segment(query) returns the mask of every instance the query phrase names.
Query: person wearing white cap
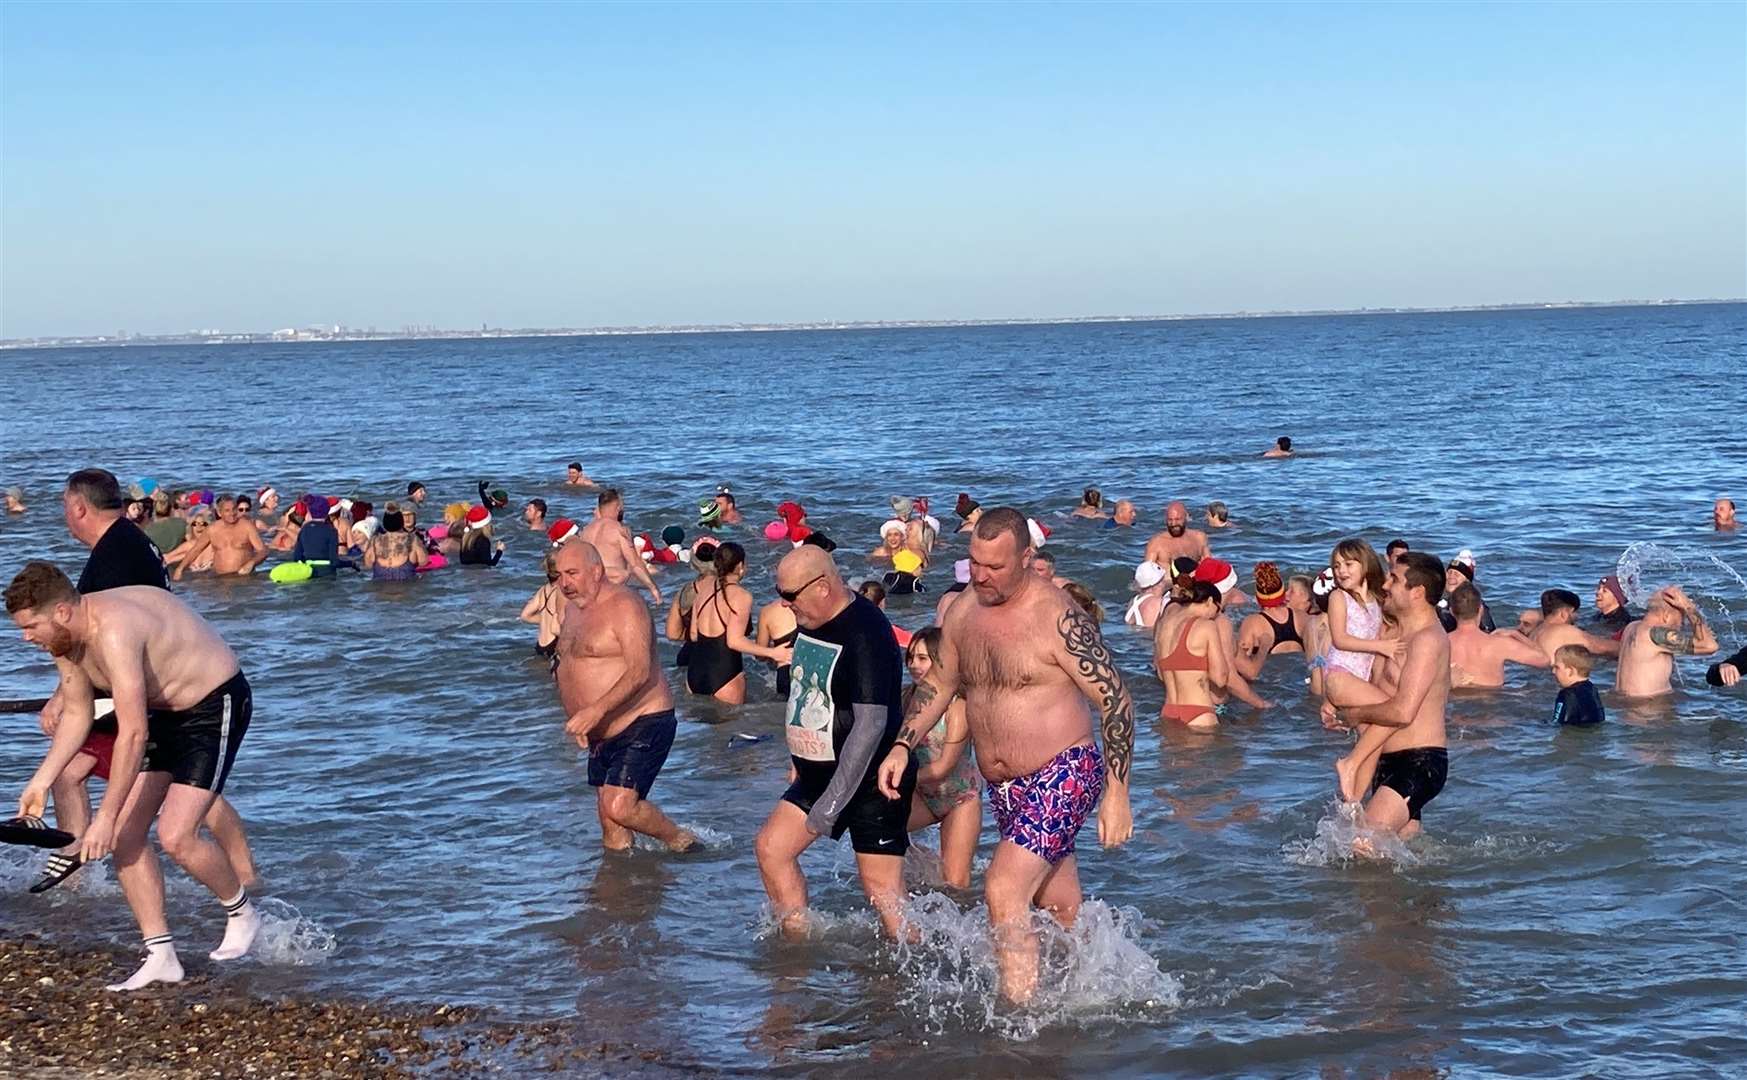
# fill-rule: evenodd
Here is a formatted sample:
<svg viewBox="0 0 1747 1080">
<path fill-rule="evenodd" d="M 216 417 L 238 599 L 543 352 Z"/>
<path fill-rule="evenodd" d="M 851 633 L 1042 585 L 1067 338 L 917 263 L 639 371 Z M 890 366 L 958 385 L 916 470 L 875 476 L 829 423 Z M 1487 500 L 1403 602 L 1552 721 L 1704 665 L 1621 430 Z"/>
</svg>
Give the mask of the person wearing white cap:
<svg viewBox="0 0 1747 1080">
<path fill-rule="evenodd" d="M 934 622 L 935 627 L 943 624 L 945 613 L 968 587 L 971 579 L 969 558 L 959 560 L 954 563 L 954 584 L 944 592 L 937 603 Z"/>
<path fill-rule="evenodd" d="M 1446 566 L 1446 577 L 1444 595 L 1438 604 L 1438 616 L 1447 633 L 1455 631 L 1458 620 L 1451 610 L 1451 600 L 1456 590 L 1465 585 L 1471 585 L 1477 593 L 1481 591 L 1476 581 L 1477 563 L 1471 549 L 1462 549 Z M 1488 606 L 1482 601 L 1478 624 L 1480 632 L 1492 634 L 1497 628 Z"/>
<path fill-rule="evenodd" d="M 904 549 L 907 532 L 906 523 L 893 517 L 880 526 L 880 544 L 869 553 L 869 559 L 875 561 L 890 561 L 897 552 Z"/>
<path fill-rule="evenodd" d="M 1154 626 L 1166 602 L 1164 594 L 1168 585 L 1166 571 L 1157 564 L 1143 561 L 1135 570 L 1133 586 L 1137 594 L 1131 599 L 1124 617 L 1125 624 L 1149 630 Z"/>
</svg>

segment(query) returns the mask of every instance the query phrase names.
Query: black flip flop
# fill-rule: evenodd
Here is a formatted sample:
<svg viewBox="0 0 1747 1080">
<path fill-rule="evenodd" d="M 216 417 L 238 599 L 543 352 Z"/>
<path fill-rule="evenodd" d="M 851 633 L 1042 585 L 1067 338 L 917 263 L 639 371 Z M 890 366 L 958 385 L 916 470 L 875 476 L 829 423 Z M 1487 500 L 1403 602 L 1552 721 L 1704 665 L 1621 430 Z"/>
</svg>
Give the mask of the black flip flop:
<svg viewBox="0 0 1747 1080">
<path fill-rule="evenodd" d="M 70 855 L 58 853 L 50 856 L 38 880 L 30 886 L 29 893 L 40 894 L 63 882 L 83 865 L 82 856 L 76 853 Z"/>
<path fill-rule="evenodd" d="M 49 826 L 39 817 L 18 817 L 0 823 L 0 842 L 42 848 L 63 848 L 74 842 L 75 837 L 70 833 Z"/>
</svg>

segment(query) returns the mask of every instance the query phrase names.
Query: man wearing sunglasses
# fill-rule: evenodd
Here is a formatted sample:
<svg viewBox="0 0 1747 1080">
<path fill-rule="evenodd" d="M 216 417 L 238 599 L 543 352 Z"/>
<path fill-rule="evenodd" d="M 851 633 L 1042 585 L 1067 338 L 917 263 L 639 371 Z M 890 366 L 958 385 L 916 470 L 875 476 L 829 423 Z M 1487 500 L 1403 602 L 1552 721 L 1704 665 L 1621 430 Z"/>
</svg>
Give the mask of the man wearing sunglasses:
<svg viewBox="0 0 1747 1080">
<path fill-rule="evenodd" d="M 913 751 L 959 695 L 965 700 L 976 759 L 986 781 L 1001 838 L 984 880 L 1002 997 L 1017 1004 L 1027 1002 L 1037 989 L 1040 945 L 1030 925 L 1032 908 L 1045 910 L 1065 927 L 1073 924 L 1082 898 L 1074 852 L 1077 832 L 1096 806 L 1098 838 L 1106 848 L 1124 844 L 1134 832 L 1128 792 L 1133 739 L 1133 702 L 1096 623 L 1054 584 L 1031 571 L 1032 537 L 1025 516 L 1008 507 L 985 511 L 972 534 L 970 549 L 972 603 L 956 602 L 945 615 L 941 649 L 929 674 L 916 685 L 904 723 L 878 774 L 882 792 L 896 795 L 898 778 L 914 775 Z M 1103 752 L 1095 739 L 1089 701 L 1097 706 Z"/>
<path fill-rule="evenodd" d="M 914 761 L 901 763 L 882 794 L 875 767 L 891 748 L 900 728 L 903 660 L 888 620 L 872 602 L 848 589 L 828 551 L 805 544 L 784 557 L 775 571 L 779 597 L 794 613 L 799 628 L 792 655 L 789 699 L 784 729 L 792 760 L 791 783 L 756 838 L 755 853 L 773 910 L 787 936 L 806 932 L 807 885 L 797 860 L 819 836 L 850 836 L 863 889 L 888 935 L 896 939 L 901 925 L 903 865 L 916 772 Z"/>
</svg>

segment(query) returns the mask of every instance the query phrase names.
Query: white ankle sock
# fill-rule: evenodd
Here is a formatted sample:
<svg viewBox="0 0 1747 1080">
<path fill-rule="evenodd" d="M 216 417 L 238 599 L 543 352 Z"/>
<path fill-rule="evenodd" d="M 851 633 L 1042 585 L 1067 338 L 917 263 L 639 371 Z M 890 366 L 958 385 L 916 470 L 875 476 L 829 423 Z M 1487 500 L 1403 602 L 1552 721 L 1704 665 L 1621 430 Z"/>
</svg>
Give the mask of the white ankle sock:
<svg viewBox="0 0 1747 1080">
<path fill-rule="evenodd" d="M 171 935 L 165 934 L 146 939 L 144 943 L 147 953 L 146 959 L 139 969 L 125 982 L 107 986 L 108 991 L 120 992 L 137 990 L 156 982 L 174 983 L 182 980 L 185 974 L 174 949 Z"/>
<path fill-rule="evenodd" d="M 220 946 L 208 954 L 211 959 L 217 961 L 237 959 L 247 954 L 261 926 L 260 916 L 249 900 L 246 890 L 240 890 L 234 900 L 223 902 L 228 915 L 226 932 Z"/>
</svg>

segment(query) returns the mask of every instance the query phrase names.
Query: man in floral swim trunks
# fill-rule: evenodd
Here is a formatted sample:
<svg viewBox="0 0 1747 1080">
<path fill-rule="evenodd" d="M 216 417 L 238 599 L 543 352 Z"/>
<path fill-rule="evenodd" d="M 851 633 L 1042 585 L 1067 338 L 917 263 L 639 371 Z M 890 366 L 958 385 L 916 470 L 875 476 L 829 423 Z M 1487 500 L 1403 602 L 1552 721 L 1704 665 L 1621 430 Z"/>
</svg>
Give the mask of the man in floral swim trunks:
<svg viewBox="0 0 1747 1080">
<path fill-rule="evenodd" d="M 1030 928 L 1031 907 L 1044 909 L 1065 926 L 1073 923 L 1082 899 L 1074 852 L 1076 834 L 1094 806 L 1098 806 L 1098 833 L 1105 848 L 1124 844 L 1133 833 L 1128 787 L 1133 738 L 1133 702 L 1097 627 L 1065 593 L 1030 571 L 1031 540 L 1024 516 L 1008 507 L 984 511 L 970 540 L 973 603 L 956 603 L 946 614 L 940 653 L 927 677 L 917 683 L 903 725 L 880 770 L 881 789 L 890 797 L 897 792 L 914 747 L 927 736 L 956 694 L 965 699 L 972 740 L 1001 837 L 984 880 L 1003 997 L 1016 1004 L 1028 1001 L 1036 991 L 1040 943 Z M 1088 699 L 1098 705 L 1103 755 L 1094 739 Z"/>
</svg>

